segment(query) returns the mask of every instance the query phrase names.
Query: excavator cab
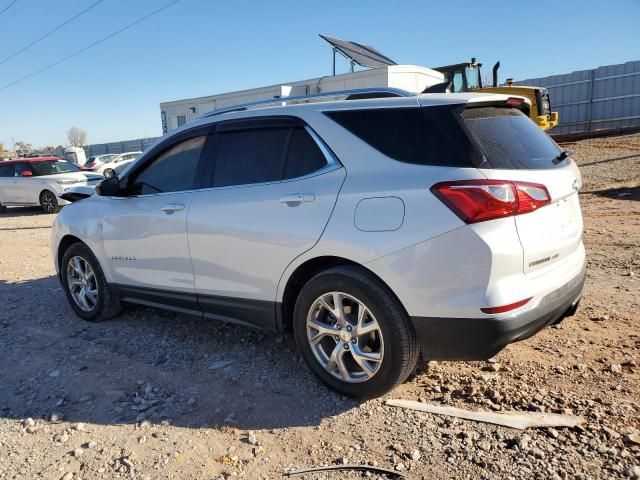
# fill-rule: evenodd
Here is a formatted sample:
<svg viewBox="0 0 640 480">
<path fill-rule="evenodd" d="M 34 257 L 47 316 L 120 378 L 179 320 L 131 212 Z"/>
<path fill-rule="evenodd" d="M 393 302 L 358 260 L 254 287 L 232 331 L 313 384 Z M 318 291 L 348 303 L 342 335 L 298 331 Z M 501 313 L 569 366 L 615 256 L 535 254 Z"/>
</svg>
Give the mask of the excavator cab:
<svg viewBox="0 0 640 480">
<path fill-rule="evenodd" d="M 558 124 L 558 112 L 552 112 L 548 90 L 543 87 L 513 85 L 513 79 L 507 79 L 506 85 L 498 86 L 498 70 L 500 66 L 500 61 L 494 65 L 492 73 L 492 86 L 483 86 L 481 70 L 482 64 L 472 57 L 470 62 L 461 63 L 434 68 L 445 76 L 445 82 L 449 84 L 450 92 L 481 92 L 521 96 L 529 99 L 531 105 L 528 115 L 539 127 L 545 131 L 549 130 Z"/>
<path fill-rule="evenodd" d="M 443 74 L 446 82 L 450 84 L 450 91 L 453 93 L 472 91 L 482 87 L 481 69 L 482 63 L 478 62 L 473 57 L 470 62 L 456 64 L 440 67 L 434 69 Z"/>
</svg>

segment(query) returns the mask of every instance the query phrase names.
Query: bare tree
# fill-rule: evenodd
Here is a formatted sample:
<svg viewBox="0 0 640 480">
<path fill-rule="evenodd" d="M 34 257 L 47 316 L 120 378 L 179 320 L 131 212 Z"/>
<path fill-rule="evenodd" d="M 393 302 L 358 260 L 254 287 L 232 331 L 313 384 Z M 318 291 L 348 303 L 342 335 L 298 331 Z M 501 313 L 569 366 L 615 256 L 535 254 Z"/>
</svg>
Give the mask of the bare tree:
<svg viewBox="0 0 640 480">
<path fill-rule="evenodd" d="M 85 131 L 79 128 L 75 127 L 71 127 L 67 132 L 67 136 L 68 140 L 70 146 L 81 147 L 85 145 L 87 139 L 87 135 Z"/>
</svg>

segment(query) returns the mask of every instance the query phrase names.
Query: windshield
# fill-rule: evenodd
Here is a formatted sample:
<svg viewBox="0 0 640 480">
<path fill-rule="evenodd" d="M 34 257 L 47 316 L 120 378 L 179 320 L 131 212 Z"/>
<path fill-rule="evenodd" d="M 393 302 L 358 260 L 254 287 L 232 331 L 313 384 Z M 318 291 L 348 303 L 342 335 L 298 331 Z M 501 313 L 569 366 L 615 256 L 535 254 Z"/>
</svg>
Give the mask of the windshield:
<svg viewBox="0 0 640 480">
<path fill-rule="evenodd" d="M 565 162 L 554 161 L 560 152 L 559 146 L 531 120 L 519 110 L 511 108 L 485 107 L 473 107 L 464 109 L 463 115 L 464 123 L 479 146 L 484 156 L 484 161 L 478 168 L 511 169 L 547 169 L 566 165 Z"/>
<path fill-rule="evenodd" d="M 53 160 L 49 161 L 43 161 L 31 162 L 30 165 L 36 176 L 52 175 L 79 171 L 79 168 L 75 165 L 65 160 Z"/>
</svg>

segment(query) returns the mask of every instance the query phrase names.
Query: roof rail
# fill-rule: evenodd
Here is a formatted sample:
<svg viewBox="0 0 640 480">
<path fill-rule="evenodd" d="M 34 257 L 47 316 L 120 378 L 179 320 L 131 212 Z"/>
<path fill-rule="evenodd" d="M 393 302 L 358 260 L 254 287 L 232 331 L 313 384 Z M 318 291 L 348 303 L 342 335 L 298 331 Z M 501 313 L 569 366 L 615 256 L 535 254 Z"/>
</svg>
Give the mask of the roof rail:
<svg viewBox="0 0 640 480">
<path fill-rule="evenodd" d="M 285 103 L 291 101 L 305 100 L 326 97 L 344 96 L 347 97 L 353 96 L 353 99 L 364 98 L 368 98 L 385 97 L 393 96 L 402 97 L 416 96 L 416 94 L 410 92 L 402 89 L 386 87 L 378 88 L 366 88 L 345 90 L 333 91 L 297 96 L 288 97 L 272 98 L 236 105 L 216 110 L 203 114 L 200 118 L 206 118 L 226 113 L 248 110 L 252 108 L 275 103 Z"/>
</svg>

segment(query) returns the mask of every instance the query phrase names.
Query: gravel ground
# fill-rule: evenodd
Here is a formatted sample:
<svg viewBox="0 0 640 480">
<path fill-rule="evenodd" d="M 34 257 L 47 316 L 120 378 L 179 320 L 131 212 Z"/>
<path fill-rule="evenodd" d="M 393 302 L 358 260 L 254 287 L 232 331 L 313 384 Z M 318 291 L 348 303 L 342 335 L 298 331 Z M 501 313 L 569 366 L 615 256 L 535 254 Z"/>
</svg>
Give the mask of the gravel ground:
<svg viewBox="0 0 640 480">
<path fill-rule="evenodd" d="M 359 403 L 336 395 L 318 383 L 302 363 L 290 338 L 134 306 L 117 318 L 101 324 L 84 323 L 72 314 L 55 276 L 48 248 L 52 218 L 33 209 L 11 209 L 0 217 L 0 399 L 0 478 L 92 479 L 97 478 L 167 479 L 280 478 L 287 469 L 321 465 L 363 463 L 394 469 L 416 479 L 489 479 L 640 478 L 640 358 L 640 134 L 568 143 L 584 175 L 582 199 L 589 270 L 585 294 L 577 315 L 523 342 L 510 346 L 489 362 L 422 364 L 412 378 L 383 399 Z M 402 398 L 479 410 L 520 410 L 580 414 L 588 420 L 582 427 L 517 430 L 384 406 L 385 398 Z M 309 476 L 316 479 L 359 478 L 367 474 L 342 472 Z"/>
</svg>

